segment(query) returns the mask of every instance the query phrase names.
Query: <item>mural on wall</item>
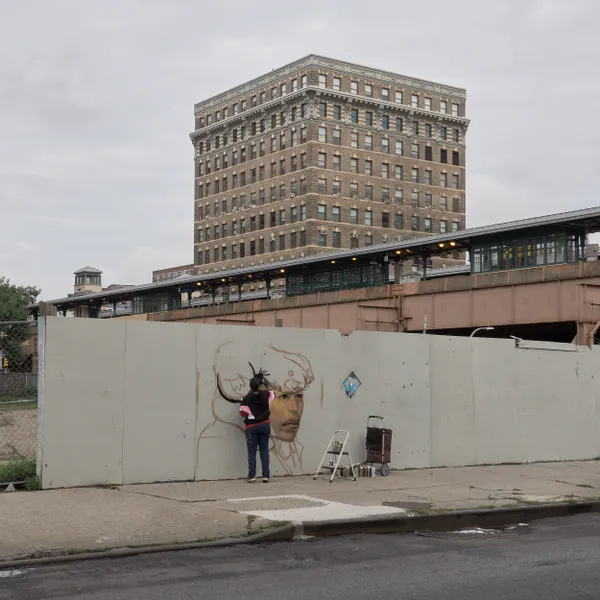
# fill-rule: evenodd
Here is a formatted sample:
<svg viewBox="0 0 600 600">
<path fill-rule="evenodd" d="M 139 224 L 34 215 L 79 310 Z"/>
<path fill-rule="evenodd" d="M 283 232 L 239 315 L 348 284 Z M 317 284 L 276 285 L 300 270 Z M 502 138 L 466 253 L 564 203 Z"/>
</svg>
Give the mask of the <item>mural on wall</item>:
<svg viewBox="0 0 600 600">
<path fill-rule="evenodd" d="M 258 372 L 251 363 L 239 356 L 240 351 L 233 342 L 226 342 L 217 349 L 213 366 L 216 382 L 215 390 L 212 397 L 212 420 L 201 432 L 198 443 L 203 439 L 211 437 L 220 437 L 215 428 L 220 423 L 239 430 L 241 436 L 244 436 L 244 428 L 235 405 L 239 405 L 241 398 L 249 391 L 249 382 L 252 376 L 260 372 L 265 375 L 265 386 L 276 394 L 271 406 L 271 455 L 279 462 L 286 474 L 303 473 L 302 456 L 304 447 L 301 442 L 301 424 L 306 392 L 315 380 L 311 365 L 307 358 L 301 354 L 281 349 L 269 344 L 264 346 Z"/>
</svg>

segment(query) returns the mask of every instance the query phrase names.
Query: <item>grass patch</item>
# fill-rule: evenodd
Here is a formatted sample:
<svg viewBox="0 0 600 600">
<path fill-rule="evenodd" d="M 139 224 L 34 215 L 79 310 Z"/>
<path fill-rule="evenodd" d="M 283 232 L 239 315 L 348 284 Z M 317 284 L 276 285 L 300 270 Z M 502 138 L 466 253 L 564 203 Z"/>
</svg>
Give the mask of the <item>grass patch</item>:
<svg viewBox="0 0 600 600">
<path fill-rule="evenodd" d="M 0 394 L 0 403 L 7 402 L 11 402 L 28 399 L 35 400 L 37 399 L 38 392 L 36 387 L 30 387 L 23 390 L 16 391 L 4 392 Z"/>
<path fill-rule="evenodd" d="M 257 534 L 262 533 L 268 530 L 277 528 L 282 527 L 289 524 L 289 521 L 270 521 L 263 524 L 258 527 L 254 528 L 250 528 L 239 537 L 249 537 Z"/>
<path fill-rule="evenodd" d="M 35 487 L 35 482 L 31 481 L 36 478 L 36 460 L 16 459 L 0 466 L 0 483 L 22 482 L 31 483 L 32 487 Z"/>
</svg>

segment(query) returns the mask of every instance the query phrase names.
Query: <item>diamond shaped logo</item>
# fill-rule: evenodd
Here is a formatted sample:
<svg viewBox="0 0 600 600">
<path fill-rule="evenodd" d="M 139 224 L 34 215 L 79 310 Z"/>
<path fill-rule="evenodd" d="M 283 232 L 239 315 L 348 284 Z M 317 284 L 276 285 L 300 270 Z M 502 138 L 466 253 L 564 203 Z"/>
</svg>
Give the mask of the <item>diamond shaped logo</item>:
<svg viewBox="0 0 600 600">
<path fill-rule="evenodd" d="M 362 384 L 357 375 L 353 371 L 341 382 L 346 392 L 346 395 L 351 399 Z"/>
</svg>

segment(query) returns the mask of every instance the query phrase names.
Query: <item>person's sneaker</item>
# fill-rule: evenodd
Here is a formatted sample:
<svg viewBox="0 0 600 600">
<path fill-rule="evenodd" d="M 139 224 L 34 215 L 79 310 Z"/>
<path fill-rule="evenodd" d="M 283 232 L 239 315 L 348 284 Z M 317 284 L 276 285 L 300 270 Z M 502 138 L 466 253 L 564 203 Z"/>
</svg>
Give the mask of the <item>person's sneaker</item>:
<svg viewBox="0 0 600 600">
<path fill-rule="evenodd" d="M 256 478 L 252 477 L 253 478 L 247 478 L 245 481 L 245 483 L 252 483 L 256 482 Z"/>
<path fill-rule="evenodd" d="M 269 478 L 267 477 L 263 477 L 262 480 L 263 483 L 269 483 Z"/>
</svg>

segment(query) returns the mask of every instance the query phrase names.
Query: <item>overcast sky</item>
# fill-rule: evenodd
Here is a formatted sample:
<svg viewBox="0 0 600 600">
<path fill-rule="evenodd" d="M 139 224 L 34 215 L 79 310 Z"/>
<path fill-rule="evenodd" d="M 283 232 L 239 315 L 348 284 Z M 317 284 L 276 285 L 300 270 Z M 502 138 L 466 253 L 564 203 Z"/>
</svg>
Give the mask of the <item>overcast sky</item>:
<svg viewBox="0 0 600 600">
<path fill-rule="evenodd" d="M 0 273 L 16 283 L 40 286 L 43 298 L 61 297 L 72 291 L 73 271 L 88 264 L 104 270 L 104 284 L 148 282 L 152 270 L 193 261 L 193 150 L 188 135 L 192 131 L 194 103 L 312 52 L 468 89 L 467 115 L 472 121 L 467 139 L 467 201 L 468 227 L 600 204 L 596 184 L 600 175 L 600 119 L 597 114 L 600 95 L 600 3 L 596 0 L 440 0 L 369 3 L 362 0 L 285 2 L 270 0 L 212 2 L 205 0 L 0 0 Z"/>
</svg>

